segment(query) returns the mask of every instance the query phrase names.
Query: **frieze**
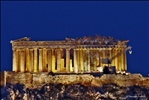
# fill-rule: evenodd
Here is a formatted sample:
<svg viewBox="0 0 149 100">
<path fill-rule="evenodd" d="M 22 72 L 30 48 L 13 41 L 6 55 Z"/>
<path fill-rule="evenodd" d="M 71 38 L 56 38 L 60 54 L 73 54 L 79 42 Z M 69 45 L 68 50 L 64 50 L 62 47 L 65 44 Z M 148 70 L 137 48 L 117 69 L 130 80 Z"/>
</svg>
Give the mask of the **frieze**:
<svg viewBox="0 0 149 100">
<path fill-rule="evenodd" d="M 65 40 L 59 41 L 30 41 L 30 38 L 26 37 L 19 39 L 11 41 L 13 47 L 14 46 L 52 46 L 57 45 L 55 46 L 62 45 L 60 46 L 64 45 L 68 45 L 72 46 L 77 45 L 102 45 L 100 46 L 105 45 L 127 45 L 128 41 L 129 40 L 119 41 L 121 40 L 116 40 L 112 37 L 109 37 L 97 35 L 95 37 L 91 36 L 87 37 L 85 36 L 82 38 L 78 38 L 74 39 L 72 38 L 65 38 Z"/>
</svg>

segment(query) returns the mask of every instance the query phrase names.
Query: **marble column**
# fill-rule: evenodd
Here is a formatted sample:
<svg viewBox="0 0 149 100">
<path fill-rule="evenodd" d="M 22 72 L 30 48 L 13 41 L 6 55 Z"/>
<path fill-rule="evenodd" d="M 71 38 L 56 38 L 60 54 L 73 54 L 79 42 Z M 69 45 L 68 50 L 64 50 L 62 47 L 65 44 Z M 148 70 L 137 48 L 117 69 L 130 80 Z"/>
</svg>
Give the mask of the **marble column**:
<svg viewBox="0 0 149 100">
<path fill-rule="evenodd" d="M 94 71 L 98 70 L 96 68 L 97 59 L 96 61 L 96 53 L 94 48 L 93 51 L 93 71 Z"/>
<path fill-rule="evenodd" d="M 99 62 L 98 67 L 101 67 L 101 51 L 102 50 L 98 49 L 98 53 L 99 57 L 98 56 Z"/>
<path fill-rule="evenodd" d="M 90 72 L 90 51 L 91 50 L 87 49 L 87 71 Z"/>
<path fill-rule="evenodd" d="M 38 62 L 37 64 L 38 60 L 38 57 L 37 48 L 34 48 L 34 72 L 37 72 L 37 68 Z"/>
<path fill-rule="evenodd" d="M 99 56 L 100 62 L 100 67 L 103 67 L 102 61 L 103 57 L 103 51 L 101 47 L 99 50 L 99 54 L 100 58 Z"/>
<path fill-rule="evenodd" d="M 115 53 L 114 49 L 111 49 L 110 51 L 111 55 L 110 53 L 110 60 L 114 55 L 114 51 Z M 111 62 L 111 66 L 115 66 L 115 60 L 114 60 L 112 61 Z"/>
<path fill-rule="evenodd" d="M 20 49 L 20 72 L 25 72 L 25 50 L 24 49 Z"/>
<path fill-rule="evenodd" d="M 66 70 L 64 66 L 64 58 L 61 58 L 61 69 L 60 67 L 61 71 L 65 72 Z"/>
<path fill-rule="evenodd" d="M 80 49 L 76 49 L 76 53 L 77 63 L 78 71 L 80 72 L 81 71 L 80 64 Z"/>
<path fill-rule="evenodd" d="M 89 57 L 90 61 L 90 70 L 93 71 L 93 51 L 91 47 L 89 52 L 90 52 L 89 56 L 90 54 L 90 59 Z"/>
<path fill-rule="evenodd" d="M 18 50 L 17 49 L 13 49 L 13 71 L 18 72 L 19 71 L 18 68 L 19 67 L 18 64 Z"/>
<path fill-rule="evenodd" d="M 111 57 L 112 59 L 112 48 L 109 48 L 109 59 L 111 63 L 110 62 L 110 66 L 114 66 L 112 64 Z"/>
<path fill-rule="evenodd" d="M 127 61 L 126 50 L 124 53 L 124 70 L 127 71 Z"/>
<path fill-rule="evenodd" d="M 70 59 L 70 72 L 73 72 L 72 61 L 72 59 Z"/>
<path fill-rule="evenodd" d="M 99 51 L 100 50 L 96 49 L 96 66 L 99 66 Z"/>
<path fill-rule="evenodd" d="M 52 50 L 50 49 L 48 49 L 48 72 L 51 72 L 52 70 Z"/>
<path fill-rule="evenodd" d="M 83 63 L 83 52 L 82 48 L 79 50 L 80 54 L 80 71 L 83 72 L 84 72 Z"/>
<path fill-rule="evenodd" d="M 85 47 L 83 50 L 83 61 L 84 71 L 87 72 L 88 71 L 87 66 L 88 68 L 87 64 L 88 62 L 86 61 L 88 61 L 87 57 L 88 59 L 87 51 Z"/>
<path fill-rule="evenodd" d="M 66 72 L 66 68 L 64 66 L 65 61 L 64 60 L 64 53 L 63 49 L 60 49 L 60 53 L 61 57 L 60 55 L 60 61 L 61 65 L 60 66 L 60 70 L 64 72 L 65 70 Z"/>
<path fill-rule="evenodd" d="M 48 67 L 47 60 L 47 49 L 45 48 L 43 48 L 43 71 L 46 72 Z"/>
<path fill-rule="evenodd" d="M 118 58 L 116 56 L 114 60 L 115 60 L 115 63 L 116 71 L 119 71 L 118 62 Z M 118 51 L 116 47 L 115 49 L 115 54 L 114 52 L 115 55 L 114 56 L 118 54 Z"/>
<path fill-rule="evenodd" d="M 60 72 L 61 70 L 61 50 L 59 49 L 55 50 L 57 51 L 57 71 Z"/>
<path fill-rule="evenodd" d="M 104 67 L 103 61 L 104 57 L 104 52 L 103 48 L 100 48 L 100 55 L 101 67 Z"/>
<path fill-rule="evenodd" d="M 77 73 L 78 73 L 78 69 L 77 60 L 77 53 L 75 48 L 74 50 L 74 72 Z"/>
<path fill-rule="evenodd" d="M 30 59 L 31 65 L 30 63 L 31 71 L 32 72 L 33 72 L 34 64 L 34 56 L 33 49 L 29 49 L 30 55 Z"/>
<path fill-rule="evenodd" d="M 31 65 L 30 55 L 29 48 L 26 48 L 26 70 L 27 72 L 31 72 L 31 66 L 30 63 Z"/>
<path fill-rule="evenodd" d="M 122 67 L 121 64 L 121 55 L 118 55 L 117 58 L 117 63 L 118 69 L 120 72 Z M 121 52 L 120 48 L 117 48 L 117 54 L 119 54 Z"/>
<path fill-rule="evenodd" d="M 70 49 L 66 49 L 66 72 L 70 72 Z"/>
<path fill-rule="evenodd" d="M 124 51 L 122 47 L 121 50 L 123 53 L 121 55 L 121 61 L 122 71 L 125 71 L 124 62 Z"/>
<path fill-rule="evenodd" d="M 39 72 L 43 72 L 43 49 L 39 49 Z"/>
<path fill-rule="evenodd" d="M 57 71 L 55 69 L 55 64 L 56 66 L 55 62 L 56 63 L 55 51 L 56 50 L 52 49 L 52 72 L 53 72 Z"/>
</svg>

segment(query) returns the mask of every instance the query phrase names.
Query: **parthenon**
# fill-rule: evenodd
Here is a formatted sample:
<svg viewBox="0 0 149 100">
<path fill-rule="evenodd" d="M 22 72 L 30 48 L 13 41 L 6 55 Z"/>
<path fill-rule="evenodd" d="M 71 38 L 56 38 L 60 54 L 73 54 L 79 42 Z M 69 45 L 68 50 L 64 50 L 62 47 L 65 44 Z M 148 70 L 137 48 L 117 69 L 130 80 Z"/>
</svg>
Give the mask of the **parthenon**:
<svg viewBox="0 0 149 100">
<path fill-rule="evenodd" d="M 126 51 L 128 40 L 115 40 L 113 37 L 96 35 L 97 36 L 91 36 L 80 38 L 72 39 L 74 38 L 66 38 L 65 40 L 53 41 L 31 41 L 30 38 L 25 37 L 20 39 L 14 40 L 11 41 L 12 45 L 13 55 L 13 68 L 12 70 L 16 72 L 56 72 L 54 73 L 61 72 L 73 73 L 86 72 L 90 72 L 99 71 L 98 68 L 102 68 L 107 65 L 101 61 L 104 61 L 102 60 L 107 58 L 112 59 L 112 57 L 115 57 L 111 62 L 110 66 L 116 66 L 116 70 L 119 71 L 126 71 L 127 69 L 127 64 Z M 122 52 L 124 52 L 116 57 L 114 56 L 118 54 Z"/>
</svg>

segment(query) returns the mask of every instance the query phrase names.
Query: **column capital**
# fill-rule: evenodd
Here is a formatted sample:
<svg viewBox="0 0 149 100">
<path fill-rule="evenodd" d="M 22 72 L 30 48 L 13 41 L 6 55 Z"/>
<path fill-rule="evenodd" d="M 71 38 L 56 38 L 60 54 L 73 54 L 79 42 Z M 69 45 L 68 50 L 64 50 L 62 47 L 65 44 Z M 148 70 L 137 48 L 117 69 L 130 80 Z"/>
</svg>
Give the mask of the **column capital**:
<svg viewBox="0 0 149 100">
<path fill-rule="evenodd" d="M 83 48 L 82 50 L 87 50 L 87 48 Z"/>
<path fill-rule="evenodd" d="M 12 48 L 13 51 L 17 51 L 17 48 Z"/>
<path fill-rule="evenodd" d="M 40 48 L 39 48 L 38 50 L 44 50 Z"/>
<path fill-rule="evenodd" d="M 47 48 L 46 47 L 47 51 L 52 50 L 52 48 Z"/>
<path fill-rule="evenodd" d="M 16 50 L 17 51 L 21 51 L 18 47 Z"/>
<path fill-rule="evenodd" d="M 37 50 L 39 48 L 34 48 L 32 49 Z"/>
<path fill-rule="evenodd" d="M 109 47 L 108 49 L 107 47 L 107 50 L 111 50 L 113 49 Z"/>
<path fill-rule="evenodd" d="M 77 50 L 81 50 L 78 48 L 74 49 Z"/>
<path fill-rule="evenodd" d="M 69 51 L 70 49 L 71 48 L 67 48 L 65 49 Z"/>
<path fill-rule="evenodd" d="M 28 49 L 30 48 L 26 48 L 24 49 Z"/>
<path fill-rule="evenodd" d="M 32 47 L 31 49 L 28 50 L 33 51 Z"/>
</svg>

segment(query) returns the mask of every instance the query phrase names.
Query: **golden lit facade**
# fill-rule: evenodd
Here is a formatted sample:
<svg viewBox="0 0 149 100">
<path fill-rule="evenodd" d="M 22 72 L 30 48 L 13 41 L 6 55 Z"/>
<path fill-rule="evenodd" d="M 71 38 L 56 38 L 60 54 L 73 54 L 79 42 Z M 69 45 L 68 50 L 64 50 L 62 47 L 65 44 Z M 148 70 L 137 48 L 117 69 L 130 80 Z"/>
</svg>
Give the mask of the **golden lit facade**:
<svg viewBox="0 0 149 100">
<path fill-rule="evenodd" d="M 92 72 L 96 72 L 101 71 L 101 69 L 105 66 L 107 66 L 107 64 L 103 63 L 102 60 L 107 58 L 110 59 L 119 53 L 122 53 L 113 59 L 112 60 L 110 66 L 116 66 L 116 70 L 119 71 L 125 71 L 127 70 L 127 66 L 126 51 L 128 40 L 124 41 L 122 41 L 114 40 L 113 37 L 97 36 L 93 37 L 89 36 L 90 37 L 76 38 L 78 39 L 66 38 L 65 40 L 61 41 L 30 41 L 30 39 L 26 37 L 16 40 L 11 41 L 12 45 L 13 53 L 13 71 L 18 72 L 59 72 L 73 73 Z"/>
</svg>

